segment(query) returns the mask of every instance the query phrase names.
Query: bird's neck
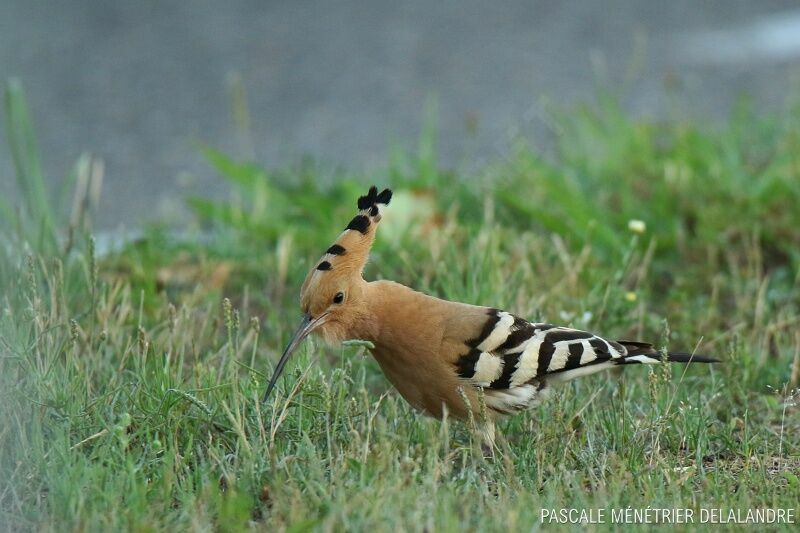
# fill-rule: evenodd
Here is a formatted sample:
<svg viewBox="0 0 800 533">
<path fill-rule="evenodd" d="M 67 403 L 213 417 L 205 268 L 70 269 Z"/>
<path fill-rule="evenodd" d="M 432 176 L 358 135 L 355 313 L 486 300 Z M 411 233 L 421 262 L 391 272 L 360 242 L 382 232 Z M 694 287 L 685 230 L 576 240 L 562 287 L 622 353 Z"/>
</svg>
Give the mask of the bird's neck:
<svg viewBox="0 0 800 533">
<path fill-rule="evenodd" d="M 352 333 L 355 338 L 372 341 L 375 345 L 385 345 L 396 341 L 398 336 L 403 335 L 411 337 L 429 322 L 424 320 L 424 315 L 433 312 L 437 302 L 442 301 L 419 292 L 396 282 L 383 280 L 364 283 L 364 312 L 355 323 Z"/>
</svg>

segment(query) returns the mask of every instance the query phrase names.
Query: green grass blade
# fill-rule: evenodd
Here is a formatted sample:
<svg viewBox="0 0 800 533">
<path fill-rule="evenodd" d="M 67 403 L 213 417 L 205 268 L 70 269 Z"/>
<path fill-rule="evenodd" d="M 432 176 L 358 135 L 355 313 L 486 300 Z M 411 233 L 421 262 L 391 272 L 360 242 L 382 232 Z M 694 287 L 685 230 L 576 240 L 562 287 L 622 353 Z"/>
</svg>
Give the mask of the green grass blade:
<svg viewBox="0 0 800 533">
<path fill-rule="evenodd" d="M 27 238 L 33 237 L 31 244 L 43 250 L 54 247 L 56 241 L 52 213 L 48 199 L 38 148 L 21 80 L 13 78 L 6 83 L 5 100 L 7 119 L 7 130 L 9 145 L 18 185 L 22 194 L 23 204 L 26 213 L 34 224 Z"/>
</svg>

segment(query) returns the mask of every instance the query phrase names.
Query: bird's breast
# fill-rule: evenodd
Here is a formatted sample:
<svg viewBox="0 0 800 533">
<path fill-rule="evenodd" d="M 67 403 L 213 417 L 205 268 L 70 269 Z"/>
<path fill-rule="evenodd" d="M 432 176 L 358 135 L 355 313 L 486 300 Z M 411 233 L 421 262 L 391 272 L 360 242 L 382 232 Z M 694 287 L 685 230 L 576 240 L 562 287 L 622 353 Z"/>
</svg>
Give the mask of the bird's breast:
<svg viewBox="0 0 800 533">
<path fill-rule="evenodd" d="M 436 354 L 417 352 L 415 356 L 409 356 L 408 352 L 379 345 L 371 352 L 387 378 L 407 402 L 417 409 L 437 418 L 442 418 L 445 408 L 451 416 L 462 418 L 467 416 L 468 409 L 464 397 L 472 404 L 477 405 L 477 398 L 471 387 L 463 387 L 452 369 Z"/>
</svg>

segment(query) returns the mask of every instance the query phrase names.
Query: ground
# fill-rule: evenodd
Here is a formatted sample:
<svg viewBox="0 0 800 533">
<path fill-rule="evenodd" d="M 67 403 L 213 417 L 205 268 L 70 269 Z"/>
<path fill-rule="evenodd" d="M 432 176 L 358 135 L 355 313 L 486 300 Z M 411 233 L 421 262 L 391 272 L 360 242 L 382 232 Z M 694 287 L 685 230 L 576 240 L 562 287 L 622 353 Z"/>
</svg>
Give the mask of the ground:
<svg viewBox="0 0 800 533">
<path fill-rule="evenodd" d="M 396 157 L 387 178 L 341 173 L 323 187 L 316 178 L 324 170 L 308 164 L 277 171 L 234 160 L 207 146 L 202 149 L 210 164 L 231 184 L 230 200 L 189 199 L 196 223 L 183 229 L 152 227 L 137 238 L 110 248 L 94 241 L 83 213 L 63 218 L 37 186 L 40 178 L 18 95 L 8 97 L 22 203 L 5 211 L 0 262 L 0 520 L 9 530 L 394 530 L 525 530 L 542 528 L 543 509 L 604 510 L 607 524 L 618 510 L 691 509 L 699 523 L 703 509 L 792 509 L 796 520 L 800 493 L 800 412 L 796 404 L 800 355 L 800 254 L 800 116 L 796 108 L 768 118 L 741 105 L 725 125 L 714 128 L 688 121 L 660 123 L 631 119 L 611 100 L 595 111 L 575 109 L 558 114 L 561 135 L 557 149 L 547 159 L 521 144 L 510 157 L 485 163 L 478 176 L 443 171 L 428 136 L 417 153 Z M 361 344 L 330 348 L 309 342 L 292 362 L 267 405 L 260 402 L 271 368 L 298 318 L 297 293 L 305 273 L 353 215 L 354 200 L 373 180 L 396 191 L 365 276 L 393 279 L 442 297 L 501 307 L 525 317 L 581 327 L 614 337 L 647 339 L 676 350 L 696 350 L 721 358 L 720 365 L 634 367 L 577 381 L 560 389 L 545 406 L 499 423 L 500 452 L 485 459 L 468 423 L 432 420 L 412 411 L 391 388 Z"/>
<path fill-rule="evenodd" d="M 184 194 L 224 190 L 194 149 L 196 140 L 209 142 L 232 154 L 255 158 L 272 168 L 308 157 L 357 172 L 381 172 L 396 143 L 414 144 L 432 106 L 442 133 L 437 151 L 440 161 L 449 168 L 464 166 L 472 170 L 506 155 L 520 133 L 544 146 L 554 133 L 548 114 L 553 107 L 591 100 L 600 87 L 622 95 L 626 109 L 643 118 L 693 117 L 704 121 L 723 121 L 741 93 L 749 94 L 762 110 L 779 111 L 787 94 L 797 91 L 800 67 L 800 13 L 796 0 L 673 0 L 669 2 L 553 0 L 505 0 L 501 8 L 482 0 L 381 2 L 358 0 L 277 2 L 246 0 L 175 2 L 112 0 L 4 0 L 0 26 L 0 74 L 24 79 L 30 95 L 50 185 L 56 190 L 78 157 L 86 151 L 104 159 L 104 199 L 94 219 L 101 229 L 135 228 L 144 221 L 182 218 Z M 0 175 L 12 169 L 0 150 Z M 6 180 L 0 180 L 0 197 L 10 193 Z"/>
</svg>

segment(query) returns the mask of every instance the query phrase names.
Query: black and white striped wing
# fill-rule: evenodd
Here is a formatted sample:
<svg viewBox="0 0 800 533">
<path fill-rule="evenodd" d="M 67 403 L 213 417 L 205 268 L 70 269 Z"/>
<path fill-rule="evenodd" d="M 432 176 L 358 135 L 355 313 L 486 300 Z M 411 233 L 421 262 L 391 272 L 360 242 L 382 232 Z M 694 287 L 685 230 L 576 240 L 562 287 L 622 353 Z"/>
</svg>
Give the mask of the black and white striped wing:
<svg viewBox="0 0 800 533">
<path fill-rule="evenodd" d="M 484 389 L 487 406 L 501 413 L 509 413 L 534 406 L 541 400 L 549 383 L 565 381 L 579 376 L 596 372 L 620 362 L 628 353 L 623 345 L 584 331 L 542 323 L 532 323 L 504 311 L 490 309 L 483 329 L 477 337 L 466 342 L 468 350 L 457 362 L 457 371 L 460 378 L 471 385 Z"/>
</svg>

